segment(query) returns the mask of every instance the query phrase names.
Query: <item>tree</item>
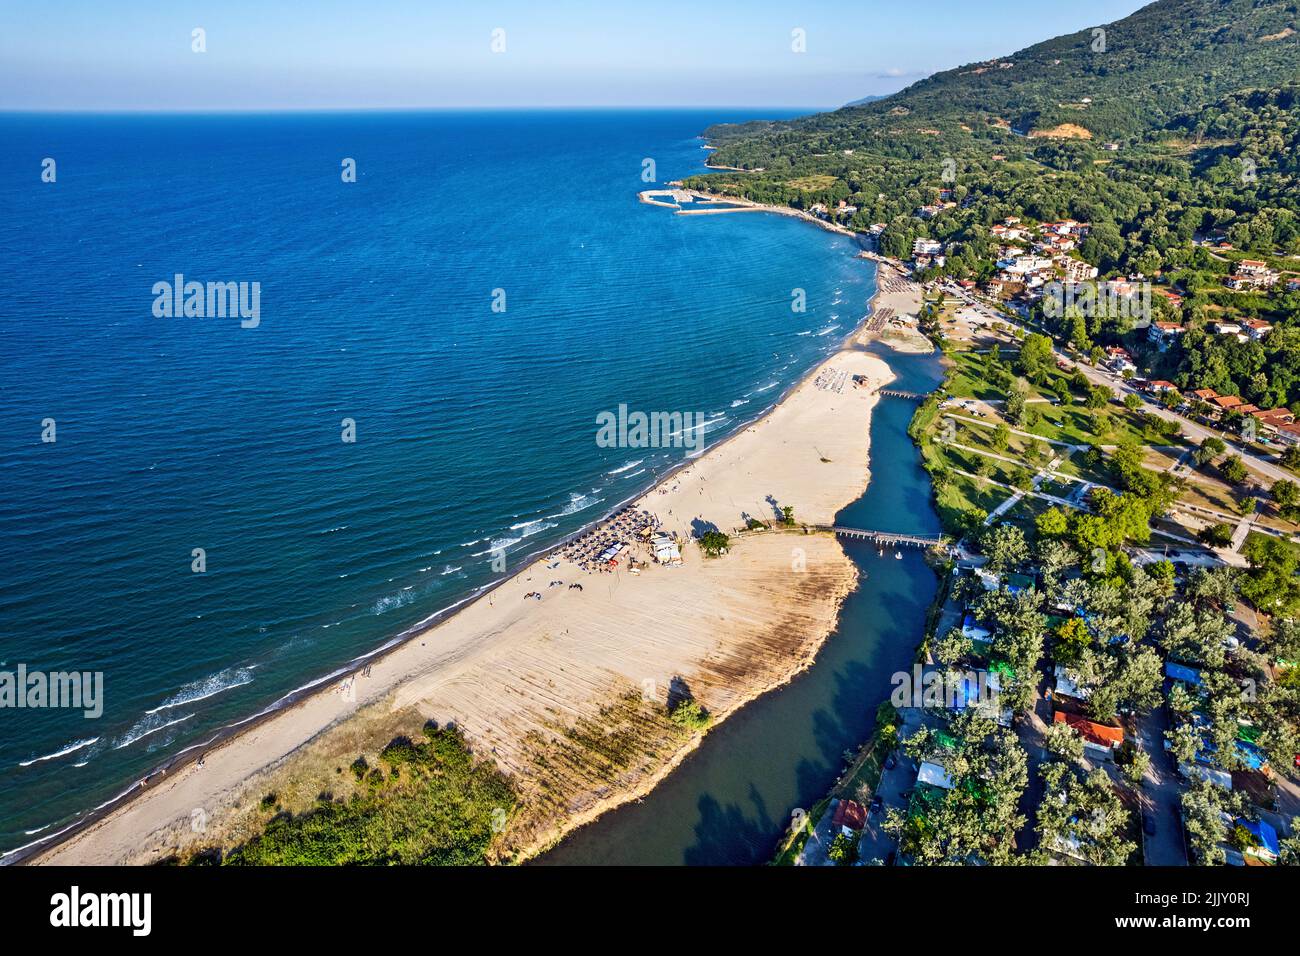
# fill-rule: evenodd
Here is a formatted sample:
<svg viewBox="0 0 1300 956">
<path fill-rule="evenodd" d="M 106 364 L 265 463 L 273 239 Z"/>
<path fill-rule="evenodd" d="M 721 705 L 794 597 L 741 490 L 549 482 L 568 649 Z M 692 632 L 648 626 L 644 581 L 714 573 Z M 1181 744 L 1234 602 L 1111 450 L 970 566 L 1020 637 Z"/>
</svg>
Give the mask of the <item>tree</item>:
<svg viewBox="0 0 1300 956">
<path fill-rule="evenodd" d="M 1280 479 L 1273 484 L 1270 492 L 1274 501 L 1281 507 L 1289 507 L 1300 503 L 1300 486 L 1287 479 Z"/>
<path fill-rule="evenodd" d="M 1028 412 L 1027 407 L 1028 387 L 1022 379 L 1017 379 L 1012 383 L 1007 395 L 1005 409 L 1007 418 L 1020 427 L 1027 424 L 1026 419 Z"/>
<path fill-rule="evenodd" d="M 716 529 L 711 529 L 704 532 L 699 539 L 699 545 L 707 556 L 716 557 L 729 547 L 729 535 Z"/>
<path fill-rule="evenodd" d="M 999 423 L 994 430 L 990 440 L 994 449 L 999 452 L 1005 452 L 1009 445 L 1011 435 L 1009 427 L 1004 423 Z"/>
<path fill-rule="evenodd" d="M 1224 815 L 1235 816 L 1242 811 L 1242 794 L 1226 792 L 1206 779 L 1198 776 L 1183 792 L 1181 799 L 1183 821 L 1194 862 L 1198 865 L 1221 865 L 1226 861 L 1222 846 L 1229 835 Z"/>
<path fill-rule="evenodd" d="M 1103 386 L 1096 386 L 1089 389 L 1085 401 L 1086 408 L 1095 409 L 1101 409 L 1106 407 L 1113 399 L 1113 391 L 1109 387 Z"/>
<path fill-rule="evenodd" d="M 1055 757 L 1061 760 L 1076 763 L 1082 761 L 1085 752 L 1083 739 L 1069 724 L 1062 722 L 1049 724 L 1043 735 L 1044 748 Z"/>
<path fill-rule="evenodd" d="M 1280 839 L 1279 844 L 1279 856 L 1278 861 L 1280 865 L 1289 866 L 1300 866 L 1300 820 L 1293 818 L 1292 828 L 1293 832 L 1291 836 Z"/>
<path fill-rule="evenodd" d="M 957 664 L 971 654 L 973 650 L 973 643 L 971 639 L 965 636 L 959 628 L 952 628 L 941 638 L 936 641 L 932 648 L 932 653 L 936 661 L 945 668 L 950 668 Z"/>
<path fill-rule="evenodd" d="M 1063 541 L 1040 537 L 1035 546 L 1036 557 L 1045 588 L 1050 597 L 1055 594 L 1059 586 L 1061 574 L 1068 568 L 1078 564 L 1078 556 L 1070 546 Z"/>
<path fill-rule="evenodd" d="M 1290 541 L 1252 531 L 1247 537 L 1241 552 L 1249 564 L 1249 569 L 1241 582 L 1240 593 L 1262 612 L 1280 616 L 1292 616 L 1300 607 L 1300 582 L 1297 578 L 1297 572 L 1300 568 L 1300 553 Z"/>
<path fill-rule="evenodd" d="M 1239 484 L 1245 481 L 1248 474 L 1240 456 L 1235 454 L 1227 457 L 1219 466 L 1220 472 L 1224 479 L 1231 484 Z"/>
<path fill-rule="evenodd" d="M 1176 570 L 1172 562 L 1167 559 L 1162 560 L 1146 565 L 1145 570 L 1156 584 L 1158 594 L 1164 598 L 1171 597 L 1174 593 L 1176 585 Z"/>
<path fill-rule="evenodd" d="M 849 866 L 858 860 L 858 841 L 840 832 L 836 836 L 827 852 L 827 857 L 839 866 Z"/>
<path fill-rule="evenodd" d="M 1117 760 L 1120 764 L 1123 777 L 1134 788 L 1141 787 L 1151 763 L 1151 758 L 1145 751 L 1129 743 L 1127 752 L 1122 747 L 1123 760 L 1117 755 Z"/>
<path fill-rule="evenodd" d="M 968 863 L 979 859 L 998 866 L 1014 861 L 1013 835 L 1026 823 L 1017 807 L 1028 781 L 1027 758 L 1014 733 L 969 709 L 952 718 L 944 735 L 924 726 L 904 744 L 904 751 L 914 759 L 941 761 L 954 785 L 926 807 L 925 813 L 906 817 L 892 812 L 886 816 L 885 829 L 900 837 L 900 849 L 920 865 Z"/>
<path fill-rule="evenodd" d="M 711 717 L 705 709 L 696 701 L 692 699 L 679 701 L 671 710 L 669 716 L 673 723 L 689 731 L 701 731 L 707 728 L 711 721 Z"/>
<path fill-rule="evenodd" d="M 1199 530 L 1196 535 L 1197 539 L 1202 543 L 1210 547 L 1221 548 L 1226 547 L 1231 544 L 1233 535 L 1233 528 L 1230 524 L 1219 522 L 1207 526 Z"/>
<path fill-rule="evenodd" d="M 1193 458 L 1197 465 L 1202 467 L 1211 462 L 1226 451 L 1226 444 L 1219 438 L 1212 436 L 1207 436 L 1193 454 Z"/>
<path fill-rule="evenodd" d="M 1023 531 L 1015 525 L 1000 524 L 994 526 L 987 531 L 981 542 L 981 548 L 988 557 L 987 568 L 996 574 L 1020 564 L 1029 557 L 1029 550 Z"/>
<path fill-rule="evenodd" d="M 1137 851 L 1136 842 L 1126 839 L 1130 817 L 1105 771 L 1099 768 L 1086 775 L 1074 766 L 1058 761 L 1048 761 L 1039 769 L 1046 789 L 1038 810 L 1038 830 L 1044 846 L 1050 850 L 1079 858 L 1093 865 L 1117 866 L 1126 864 Z"/>
<path fill-rule="evenodd" d="M 1038 515 L 1035 521 L 1035 528 L 1037 535 L 1041 538 L 1061 538 L 1067 533 L 1069 525 L 1069 517 L 1063 509 L 1057 506 L 1053 506 Z"/>
<path fill-rule="evenodd" d="M 1059 624 L 1053 633 L 1054 640 L 1052 658 L 1056 663 L 1069 666 L 1082 663 L 1084 656 L 1092 645 L 1092 638 L 1083 620 L 1078 617 L 1072 617 Z"/>
<path fill-rule="evenodd" d="M 792 506 L 787 505 L 781 507 L 782 523 L 787 527 L 793 527 L 795 524 L 794 510 Z"/>
<path fill-rule="evenodd" d="M 1032 332 L 1022 343 L 1016 366 L 1018 373 L 1033 381 L 1037 381 L 1047 376 L 1054 366 L 1053 350 L 1051 341 L 1047 336 Z"/>
</svg>

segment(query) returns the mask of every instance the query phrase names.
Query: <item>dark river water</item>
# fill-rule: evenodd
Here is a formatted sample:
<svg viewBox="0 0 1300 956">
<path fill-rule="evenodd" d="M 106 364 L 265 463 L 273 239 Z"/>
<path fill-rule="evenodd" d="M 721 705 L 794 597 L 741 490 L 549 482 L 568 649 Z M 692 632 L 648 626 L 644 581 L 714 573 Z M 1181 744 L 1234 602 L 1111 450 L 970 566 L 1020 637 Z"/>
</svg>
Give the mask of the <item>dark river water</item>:
<svg viewBox="0 0 1300 956">
<path fill-rule="evenodd" d="M 843 767 L 843 751 L 856 747 L 870 735 L 877 705 L 889 694 L 892 673 L 909 668 L 937 583 L 918 550 L 905 549 L 901 561 L 887 548 L 883 559 L 872 545 L 844 541 L 845 549 L 864 574 L 858 589 L 845 600 L 837 627 L 811 667 L 788 685 L 748 705 L 707 734 L 698 750 L 641 802 L 623 806 L 576 832 L 536 862 L 543 864 L 593 865 L 754 865 L 769 860 L 795 808 L 808 808 L 825 794 Z M 870 483 L 865 495 L 838 514 L 838 525 L 923 534 L 938 533 L 939 523 L 930 501 L 929 480 L 906 430 L 916 405 L 906 400 L 882 399 L 871 422 Z M 894 387 L 919 392 L 931 391 L 943 377 L 938 357 L 904 355 L 878 348 L 897 376 Z"/>
</svg>

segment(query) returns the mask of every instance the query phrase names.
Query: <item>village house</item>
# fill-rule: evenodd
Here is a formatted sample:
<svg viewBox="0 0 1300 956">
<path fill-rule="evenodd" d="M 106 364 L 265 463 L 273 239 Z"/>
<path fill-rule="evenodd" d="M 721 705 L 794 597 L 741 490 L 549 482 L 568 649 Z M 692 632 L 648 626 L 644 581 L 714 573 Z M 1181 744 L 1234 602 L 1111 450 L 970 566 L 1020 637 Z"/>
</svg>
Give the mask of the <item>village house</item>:
<svg viewBox="0 0 1300 956">
<path fill-rule="evenodd" d="M 1270 433 L 1275 433 L 1280 427 L 1293 424 L 1296 416 L 1288 409 L 1279 407 L 1274 409 L 1259 410 L 1249 413 L 1255 418 L 1261 429 Z"/>
<path fill-rule="evenodd" d="M 1294 445 L 1300 445 L 1300 424 L 1288 424 L 1277 427 L 1276 432 L 1278 439 L 1287 444 Z"/>
<path fill-rule="evenodd" d="M 1085 753 L 1103 759 L 1112 759 L 1115 750 L 1123 744 L 1124 736 L 1122 728 L 1109 726 L 1092 721 L 1078 715 L 1057 710 L 1053 718 L 1054 723 L 1065 723 L 1078 732 L 1084 743 Z"/>
<path fill-rule="evenodd" d="M 1280 279 L 1279 273 L 1268 268 L 1267 263 L 1256 260 L 1241 260 L 1237 265 L 1237 271 L 1227 279 L 1227 287 L 1238 290 L 1270 288 Z"/>
<path fill-rule="evenodd" d="M 1107 357 L 1107 365 L 1114 371 L 1121 374 L 1127 371 L 1136 372 L 1137 367 L 1131 355 L 1126 349 L 1116 346 L 1112 346 L 1105 349 Z"/>
<path fill-rule="evenodd" d="M 1017 256 L 1013 258 L 1000 260 L 997 264 L 998 268 L 1013 275 L 1026 275 L 1048 269 L 1052 266 L 1051 260 L 1037 256 L 1030 255 L 1026 256 Z"/>
<path fill-rule="evenodd" d="M 1272 330 L 1271 324 L 1264 320 L 1256 319 L 1246 319 L 1241 324 L 1245 332 L 1251 340 L 1260 341 Z"/>
<path fill-rule="evenodd" d="M 1052 261 L 1062 273 L 1066 281 L 1074 283 L 1086 282 L 1096 278 L 1099 269 L 1085 262 L 1065 256 L 1059 256 Z"/>
<path fill-rule="evenodd" d="M 914 241 L 912 249 L 913 256 L 932 256 L 943 252 L 943 244 L 935 240 L 924 238 L 919 238 Z"/>
<path fill-rule="evenodd" d="M 1186 331 L 1180 322 L 1164 321 L 1158 321 L 1151 324 L 1148 329 L 1148 338 L 1163 352 L 1174 340 Z"/>
<path fill-rule="evenodd" d="M 1234 410 L 1246 403 L 1238 397 L 1217 395 L 1209 402 L 1222 411 Z"/>
<path fill-rule="evenodd" d="M 1170 289 L 1162 287 L 1158 287 L 1153 290 L 1154 294 L 1159 295 L 1176 308 L 1181 308 L 1183 301 L 1183 296 Z"/>
</svg>

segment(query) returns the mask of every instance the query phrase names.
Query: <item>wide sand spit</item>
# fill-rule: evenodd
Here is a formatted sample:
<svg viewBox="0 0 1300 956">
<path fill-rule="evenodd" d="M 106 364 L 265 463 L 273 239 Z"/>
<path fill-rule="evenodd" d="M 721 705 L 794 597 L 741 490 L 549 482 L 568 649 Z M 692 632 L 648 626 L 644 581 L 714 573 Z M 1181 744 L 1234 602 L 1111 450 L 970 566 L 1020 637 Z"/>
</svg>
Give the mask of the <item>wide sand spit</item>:
<svg viewBox="0 0 1300 956">
<path fill-rule="evenodd" d="M 415 735 L 426 720 L 457 724 L 478 757 L 494 761 L 516 786 L 521 800 L 495 845 L 496 858 L 520 861 L 614 806 L 645 794 L 698 744 L 701 735 L 685 733 L 664 718 L 670 691 L 692 695 L 717 721 L 806 668 L 835 626 L 840 604 L 858 581 L 855 567 L 831 534 L 786 530 L 734 535 L 728 554 L 708 559 L 686 537 L 711 525 L 732 534 L 752 517 L 774 524 L 781 506 L 792 506 L 798 523 L 830 525 L 837 511 L 861 496 L 867 486 L 869 426 L 877 390 L 894 377 L 883 360 L 863 350 L 861 333 L 811 373 L 767 415 L 672 474 L 634 503 L 682 538 L 682 567 L 643 565 L 638 572 L 589 573 L 548 556 L 524 567 L 495 591 L 374 660 L 369 670 L 298 702 L 205 753 L 203 759 L 149 782 L 134 799 L 37 857 L 42 864 L 142 864 L 201 847 L 233 846 L 258 830 L 261 796 L 274 791 L 285 809 L 300 813 L 324 790 L 339 791 L 339 772 L 361 753 L 372 755 L 398 733 Z M 602 720 L 630 721 L 618 760 L 587 760 L 572 745 L 574 726 L 599 727 Z"/>
</svg>

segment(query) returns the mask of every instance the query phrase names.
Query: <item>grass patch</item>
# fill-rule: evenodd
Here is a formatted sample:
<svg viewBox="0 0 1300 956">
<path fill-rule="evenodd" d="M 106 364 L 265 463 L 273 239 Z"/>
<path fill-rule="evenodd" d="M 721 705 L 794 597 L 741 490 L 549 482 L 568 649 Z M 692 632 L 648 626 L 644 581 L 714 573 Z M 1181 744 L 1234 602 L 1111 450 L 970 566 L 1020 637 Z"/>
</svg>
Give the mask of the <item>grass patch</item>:
<svg viewBox="0 0 1300 956">
<path fill-rule="evenodd" d="M 486 863 L 486 850 L 517 802 L 509 781 L 490 763 L 474 758 L 458 729 L 428 726 L 421 742 L 398 737 L 381 752 L 377 767 L 359 759 L 351 768 L 359 783 L 349 798 L 338 800 L 324 793 L 315 807 L 297 815 L 279 813 L 267 822 L 262 832 L 225 856 L 228 865 L 473 865 Z M 273 798 L 264 808 L 268 813 L 277 809 Z"/>
</svg>

